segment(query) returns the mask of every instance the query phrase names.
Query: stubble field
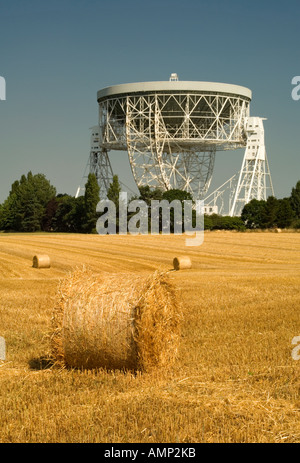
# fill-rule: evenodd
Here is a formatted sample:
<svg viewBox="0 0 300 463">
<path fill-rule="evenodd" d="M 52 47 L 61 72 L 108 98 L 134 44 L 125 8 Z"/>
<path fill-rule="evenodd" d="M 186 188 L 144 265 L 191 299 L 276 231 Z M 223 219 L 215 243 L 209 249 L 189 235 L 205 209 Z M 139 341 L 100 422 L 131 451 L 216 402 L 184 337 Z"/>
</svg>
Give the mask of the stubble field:
<svg viewBox="0 0 300 463">
<path fill-rule="evenodd" d="M 208 232 L 201 247 L 186 247 L 184 236 L 113 236 L 46 234 L 0 234 L 0 336 L 5 337 L 7 350 L 6 361 L 0 361 L 0 442 L 138 443 L 257 442 L 300 442 L 300 361 L 292 358 L 292 339 L 300 334 L 300 233 L 254 233 Z M 190 255 L 193 263 L 193 269 L 169 273 L 182 295 L 184 316 L 178 362 L 168 370 L 137 374 L 119 371 L 60 369 L 46 362 L 49 351 L 48 333 L 51 328 L 51 318 L 58 282 L 74 267 L 85 265 L 95 272 L 136 272 L 144 276 L 158 269 L 171 270 L 173 258 L 182 254 Z M 50 269 L 32 269 L 32 258 L 37 252 L 50 255 L 52 264 Z"/>
</svg>

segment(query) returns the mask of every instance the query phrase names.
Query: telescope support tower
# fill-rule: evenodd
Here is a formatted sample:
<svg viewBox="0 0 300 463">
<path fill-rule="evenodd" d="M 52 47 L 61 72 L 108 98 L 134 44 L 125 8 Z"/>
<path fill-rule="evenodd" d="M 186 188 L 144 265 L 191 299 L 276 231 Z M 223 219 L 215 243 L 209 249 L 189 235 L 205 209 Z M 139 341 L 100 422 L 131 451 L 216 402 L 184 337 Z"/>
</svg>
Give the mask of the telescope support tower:
<svg viewBox="0 0 300 463">
<path fill-rule="evenodd" d="M 106 149 L 100 146 L 100 135 L 99 137 L 100 129 L 99 125 L 92 127 L 90 155 L 89 164 L 89 172 L 96 175 L 97 181 L 100 188 L 100 198 L 105 198 L 107 194 L 107 191 L 113 179 L 113 172 L 108 153 Z"/>
<path fill-rule="evenodd" d="M 256 117 L 249 117 L 245 119 L 245 131 L 247 134 L 247 144 L 243 161 L 239 176 L 237 185 L 229 216 L 240 216 L 244 206 L 253 199 L 262 200 L 266 200 L 268 195 L 268 190 L 270 190 L 271 195 L 274 196 L 274 191 L 269 166 L 265 147 L 264 130 L 263 122 L 264 118 Z"/>
</svg>

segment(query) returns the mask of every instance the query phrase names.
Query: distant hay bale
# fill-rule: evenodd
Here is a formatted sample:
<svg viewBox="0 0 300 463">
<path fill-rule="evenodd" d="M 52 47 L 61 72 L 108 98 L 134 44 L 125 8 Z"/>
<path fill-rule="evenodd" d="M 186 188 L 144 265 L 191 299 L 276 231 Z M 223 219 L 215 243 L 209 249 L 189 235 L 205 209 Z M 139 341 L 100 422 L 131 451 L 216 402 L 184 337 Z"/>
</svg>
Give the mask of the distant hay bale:
<svg viewBox="0 0 300 463">
<path fill-rule="evenodd" d="M 50 268 L 50 259 L 48 255 L 35 255 L 33 258 L 33 267 L 36 268 Z"/>
<path fill-rule="evenodd" d="M 275 228 L 275 233 L 280 233 L 283 231 L 279 228 Z"/>
<path fill-rule="evenodd" d="M 173 266 L 175 270 L 177 270 L 190 269 L 192 266 L 191 259 L 187 256 L 182 256 L 178 257 L 175 257 L 173 260 Z"/>
<path fill-rule="evenodd" d="M 66 366 L 87 369 L 104 367 L 110 369 L 132 369 L 147 370 L 153 367 L 159 367 L 171 365 L 177 355 L 180 329 L 181 311 L 177 292 L 170 282 L 167 274 L 156 272 L 148 277 L 142 277 L 135 274 L 107 274 L 99 276 L 93 275 L 90 271 L 77 269 L 61 282 L 58 291 L 58 300 L 53 312 L 53 329 L 51 337 L 52 353 L 57 363 Z"/>
</svg>

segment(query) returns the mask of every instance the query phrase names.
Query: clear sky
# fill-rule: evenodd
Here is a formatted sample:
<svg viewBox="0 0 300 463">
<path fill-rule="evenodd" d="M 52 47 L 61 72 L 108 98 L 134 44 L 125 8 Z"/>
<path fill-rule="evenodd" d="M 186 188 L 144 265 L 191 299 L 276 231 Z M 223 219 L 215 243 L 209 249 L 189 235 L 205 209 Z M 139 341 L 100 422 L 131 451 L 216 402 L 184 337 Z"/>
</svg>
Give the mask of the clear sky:
<svg viewBox="0 0 300 463">
<path fill-rule="evenodd" d="M 300 178 L 300 102 L 291 98 L 292 78 L 300 74 L 300 1 L 254 0 L 250 1 L 162 0 L 141 1 L 135 0 L 0 0 L 0 75 L 6 79 L 6 101 L 0 101 L 0 202 L 5 201 L 12 183 L 30 170 L 34 173 L 44 173 L 60 193 L 75 194 L 88 162 L 90 139 L 89 128 L 98 122 L 97 91 L 104 87 L 121 83 L 168 80 L 171 73 L 176 72 L 181 80 L 224 82 L 249 87 L 252 91 L 251 116 L 266 117 L 265 126 L 266 146 L 276 197 L 290 196 L 291 189 Z M 244 150 L 217 153 L 211 191 L 240 169 Z M 123 182 L 134 189 L 127 152 L 110 152 L 113 168 Z"/>
</svg>

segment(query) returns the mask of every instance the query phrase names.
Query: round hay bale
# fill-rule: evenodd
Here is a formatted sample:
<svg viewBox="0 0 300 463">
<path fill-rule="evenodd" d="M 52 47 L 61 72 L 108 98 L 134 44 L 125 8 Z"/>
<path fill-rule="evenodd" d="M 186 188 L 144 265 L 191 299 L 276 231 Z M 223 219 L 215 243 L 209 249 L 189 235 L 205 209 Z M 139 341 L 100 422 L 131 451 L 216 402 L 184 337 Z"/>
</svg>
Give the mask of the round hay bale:
<svg viewBox="0 0 300 463">
<path fill-rule="evenodd" d="M 176 291 L 170 282 L 167 274 L 156 272 L 148 277 L 142 277 L 135 274 L 117 274 L 93 275 L 90 271 L 77 269 L 61 282 L 58 291 L 58 300 L 54 310 L 52 319 L 53 325 L 51 340 L 52 353 L 57 363 L 66 366 L 87 369 L 97 368 L 147 370 L 153 367 L 169 366 L 175 360 L 178 348 L 181 314 L 180 305 Z"/>
<path fill-rule="evenodd" d="M 173 266 L 175 270 L 177 270 L 190 269 L 192 266 L 191 259 L 187 256 L 182 256 L 178 257 L 175 257 L 173 260 Z"/>
<path fill-rule="evenodd" d="M 36 268 L 50 268 L 50 259 L 48 255 L 35 255 L 33 258 L 33 267 Z"/>
</svg>

